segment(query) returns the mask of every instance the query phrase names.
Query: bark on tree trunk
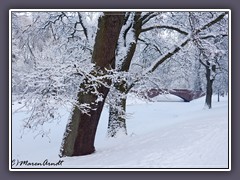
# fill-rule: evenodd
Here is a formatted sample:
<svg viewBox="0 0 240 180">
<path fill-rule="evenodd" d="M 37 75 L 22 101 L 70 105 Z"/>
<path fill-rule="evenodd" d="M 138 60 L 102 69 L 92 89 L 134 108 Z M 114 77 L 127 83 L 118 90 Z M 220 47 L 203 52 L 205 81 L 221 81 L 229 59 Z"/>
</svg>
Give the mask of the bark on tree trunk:
<svg viewBox="0 0 240 180">
<path fill-rule="evenodd" d="M 126 96 L 125 98 L 121 98 L 119 101 L 121 102 L 113 102 L 116 104 L 112 105 L 110 103 L 109 112 L 108 131 L 108 137 L 114 137 L 119 133 L 123 133 L 127 135 L 126 116 L 125 118 L 126 110 Z M 141 13 L 136 13 L 134 17 L 133 28 L 135 35 L 135 42 L 131 43 L 127 54 L 125 57 L 121 66 L 117 71 L 123 71 L 128 72 L 130 67 L 131 61 L 134 55 L 136 49 L 138 38 L 141 32 L 142 25 L 142 21 L 140 20 L 141 16 Z M 124 87 L 126 83 L 122 81 L 122 85 L 121 83 L 115 83 L 114 86 L 116 90 L 123 94 L 127 94 L 127 87 Z"/>
<path fill-rule="evenodd" d="M 212 108 L 212 98 L 213 88 L 212 88 L 214 80 L 214 75 L 211 74 L 214 73 L 215 73 L 216 69 L 216 65 L 212 65 L 212 67 L 211 67 L 209 62 L 207 62 L 206 71 L 207 86 L 206 87 L 206 97 L 205 102 L 206 106 L 210 109 Z"/>
<path fill-rule="evenodd" d="M 78 97 L 78 102 L 81 103 L 92 103 L 90 112 L 89 113 L 90 115 L 81 112 L 78 108 L 79 107 L 74 107 L 74 108 L 71 120 L 67 128 L 67 133 L 65 137 L 62 152 L 61 151 L 62 156 L 74 156 L 85 155 L 93 153 L 95 150 L 94 145 L 94 141 L 98 123 L 104 103 L 104 101 L 99 102 L 97 103 L 93 103 L 97 98 L 97 96 L 90 93 L 79 92 Z M 108 92 L 108 88 L 102 86 L 97 89 L 100 93 L 104 94 L 104 99 L 105 99 Z"/>
<path fill-rule="evenodd" d="M 117 97 L 116 99 L 113 103 L 115 104 L 110 104 L 109 110 L 109 114 L 108 131 L 108 137 L 116 137 L 118 133 L 124 134 L 127 135 L 126 120 L 126 96 L 124 96 L 119 99 Z M 116 94 L 119 94 L 124 95 L 126 92 L 126 83 L 127 82 L 123 81 L 120 83 L 115 83 L 114 85 L 116 89 Z"/>
<path fill-rule="evenodd" d="M 209 68 L 207 71 L 207 76 L 206 74 L 207 78 L 207 82 L 206 93 L 206 98 L 205 103 L 210 110 L 212 107 L 212 82 L 213 82 L 208 75 L 210 72 Z"/>
<path fill-rule="evenodd" d="M 104 103 L 109 90 L 108 88 L 101 84 L 97 84 L 97 90 L 101 95 L 102 93 L 103 101 L 96 103 L 97 95 L 92 93 L 92 91 L 87 89 L 90 85 L 96 85 L 96 84 L 90 84 L 94 82 L 90 82 L 86 78 L 80 86 L 83 89 L 87 91 L 78 93 L 78 101 L 80 105 L 84 103 L 89 104 L 91 108 L 89 114 L 83 113 L 76 107 L 74 109 L 72 113 L 72 117 L 69 122 L 67 126 L 66 131 L 64 135 L 62 146 L 60 152 L 60 156 L 77 156 L 90 154 L 95 151 L 94 143 L 97 127 Z M 99 24 L 94 46 L 93 53 L 92 61 L 95 65 L 95 70 L 90 74 L 98 76 L 100 71 L 102 76 L 106 73 L 105 69 L 109 69 L 115 61 L 115 51 L 120 31 L 123 23 L 124 17 L 123 13 L 115 12 L 111 13 L 109 12 L 103 16 L 99 20 Z M 108 84 L 110 84 L 110 80 L 105 80 Z"/>
<path fill-rule="evenodd" d="M 115 137 L 120 133 L 126 135 L 127 135 L 126 120 L 125 116 L 126 106 L 126 98 L 122 98 L 119 103 L 116 103 L 117 108 L 113 106 L 110 106 L 109 113 L 108 133 L 108 137 Z M 121 110 L 118 109 L 120 106 Z"/>
</svg>

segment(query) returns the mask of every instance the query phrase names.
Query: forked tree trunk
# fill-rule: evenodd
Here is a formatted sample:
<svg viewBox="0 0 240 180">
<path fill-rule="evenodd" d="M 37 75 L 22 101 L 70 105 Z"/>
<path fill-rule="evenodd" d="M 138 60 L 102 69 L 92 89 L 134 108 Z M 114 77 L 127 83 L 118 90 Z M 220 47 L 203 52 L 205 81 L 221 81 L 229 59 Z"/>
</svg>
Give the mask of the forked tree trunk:
<svg viewBox="0 0 240 180">
<path fill-rule="evenodd" d="M 78 103 L 81 104 L 85 103 L 90 105 L 91 109 L 89 115 L 82 113 L 77 107 L 73 108 L 72 117 L 67 125 L 66 132 L 65 132 L 60 152 L 60 156 L 77 156 L 90 154 L 95 151 L 94 143 L 97 127 L 104 103 L 109 90 L 108 88 L 101 84 L 98 84 L 97 91 L 103 95 L 103 101 L 96 103 L 97 95 L 93 94 L 92 91 L 86 88 L 94 82 L 89 82 L 86 78 L 80 86 L 82 89 L 86 89 L 86 92 L 78 92 Z M 92 61 L 95 65 L 95 71 L 92 72 L 93 75 L 98 76 L 99 70 L 104 73 L 106 68 L 109 69 L 111 65 L 115 62 L 115 51 L 120 31 L 123 23 L 124 15 L 125 14 L 117 12 L 112 13 L 108 12 L 107 14 L 105 13 L 99 20 L 99 24 L 94 46 L 93 53 Z M 111 81 L 106 80 L 107 84 Z"/>
</svg>

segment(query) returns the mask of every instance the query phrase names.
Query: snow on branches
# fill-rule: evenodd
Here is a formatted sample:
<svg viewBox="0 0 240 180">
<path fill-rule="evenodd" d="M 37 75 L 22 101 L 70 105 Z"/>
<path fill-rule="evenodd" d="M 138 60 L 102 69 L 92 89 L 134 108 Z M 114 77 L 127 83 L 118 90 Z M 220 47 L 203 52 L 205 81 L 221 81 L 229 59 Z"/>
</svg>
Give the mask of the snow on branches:
<svg viewBox="0 0 240 180">
<path fill-rule="evenodd" d="M 107 101 L 113 108 L 118 109 L 119 115 L 125 117 L 125 109 L 118 105 L 122 99 L 126 99 L 128 92 L 134 87 L 142 89 L 147 88 L 147 86 L 160 86 L 164 87 L 180 77 L 178 71 L 185 80 L 175 84 L 180 85 L 201 77 L 196 75 L 193 77 L 188 74 L 195 74 L 196 59 L 200 57 L 201 62 L 203 66 L 208 64 L 211 69 L 214 65 L 218 69 L 223 69 L 228 66 L 223 60 L 226 56 L 228 47 L 225 38 L 227 35 L 227 12 L 126 12 L 125 17 L 125 21 L 118 39 L 117 48 L 115 52 L 116 63 L 111 67 L 107 69 L 100 69 L 91 63 L 92 53 L 94 43 L 97 30 L 97 22 L 102 13 L 98 12 L 34 12 L 30 13 L 13 13 L 12 20 L 12 92 L 14 99 L 22 102 L 23 106 L 27 107 L 30 113 L 28 119 L 24 119 L 24 127 L 29 129 L 36 130 L 45 123 L 56 119 L 61 116 L 58 112 L 60 107 L 65 106 L 69 107 L 77 106 L 82 112 L 87 114 L 91 108 L 91 104 L 79 104 L 77 95 L 79 92 L 84 93 L 90 93 L 96 96 L 95 104 L 105 99 L 98 91 L 98 86 L 102 85 L 110 89 L 110 91 Z M 197 54 L 196 47 L 201 50 L 201 55 Z M 211 78 L 215 78 L 216 74 L 212 71 Z M 79 86 L 84 82 L 86 82 L 84 87 Z M 173 62 L 166 65 L 167 60 Z M 166 78 L 167 75 L 172 78 Z M 166 66 L 161 66 L 165 63 Z M 202 69 L 198 67 L 197 70 Z"/>
</svg>

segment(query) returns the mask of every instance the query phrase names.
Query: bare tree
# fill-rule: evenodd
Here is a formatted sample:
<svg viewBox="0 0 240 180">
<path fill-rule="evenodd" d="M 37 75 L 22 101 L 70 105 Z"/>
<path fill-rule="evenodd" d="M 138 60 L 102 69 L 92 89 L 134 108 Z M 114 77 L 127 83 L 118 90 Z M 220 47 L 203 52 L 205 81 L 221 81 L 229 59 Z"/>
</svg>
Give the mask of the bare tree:
<svg viewBox="0 0 240 180">
<path fill-rule="evenodd" d="M 221 19 L 218 17 L 219 21 L 216 21 L 216 20 L 209 24 L 210 25 L 206 28 L 209 32 L 207 34 L 203 32 L 203 34 L 195 37 L 193 42 L 198 49 L 199 51 L 199 61 L 203 66 L 205 68 L 206 74 L 205 72 L 206 82 L 206 95 L 205 104 L 210 110 L 212 107 L 213 83 L 214 83 L 217 74 L 217 70 L 222 68 L 221 67 L 219 62 L 222 57 L 223 57 L 225 53 L 224 51 L 227 51 L 227 47 L 225 50 L 223 49 L 219 49 L 219 41 L 216 40 L 218 39 L 222 39 L 221 41 L 227 36 L 226 32 L 228 28 L 225 23 L 221 24 L 221 20 L 223 19 L 223 15 Z M 189 18 L 192 29 L 194 30 L 198 23 L 198 20 L 194 14 L 195 13 L 189 13 Z M 211 27 L 214 22 L 214 24 L 218 23 L 217 27 L 221 27 L 220 30 L 214 30 L 216 31 L 211 30 Z"/>
</svg>

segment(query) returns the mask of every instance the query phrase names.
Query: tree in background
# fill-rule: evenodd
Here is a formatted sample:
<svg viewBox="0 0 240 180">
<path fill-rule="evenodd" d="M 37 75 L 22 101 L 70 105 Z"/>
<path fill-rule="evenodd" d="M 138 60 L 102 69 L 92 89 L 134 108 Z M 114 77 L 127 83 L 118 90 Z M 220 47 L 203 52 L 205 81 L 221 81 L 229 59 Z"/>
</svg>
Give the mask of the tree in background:
<svg viewBox="0 0 240 180">
<path fill-rule="evenodd" d="M 227 37 L 228 27 L 226 22 L 227 20 L 223 18 L 222 17 L 223 21 L 214 22 L 218 24 L 213 28 L 210 26 L 208 27 L 207 32 L 205 31 L 195 37 L 193 42 L 198 49 L 199 55 L 199 62 L 204 66 L 206 73 L 205 72 L 206 82 L 206 95 L 205 104 L 210 110 L 212 107 L 213 83 L 214 83 L 217 74 L 219 69 L 220 70 L 227 68 L 225 67 L 221 67 L 222 63 L 219 62 L 223 60 L 224 55 L 228 52 L 228 47 L 226 46 L 225 47 L 221 45 L 224 40 L 226 45 L 226 39 L 223 37 Z M 194 13 L 189 13 L 189 18 L 191 26 L 193 30 L 196 30 L 196 26 L 199 26 L 200 21 L 196 16 Z M 212 18 L 213 14 L 209 12 L 208 18 L 207 16 L 208 19 Z M 226 62 L 226 55 L 224 59 Z"/>
</svg>

